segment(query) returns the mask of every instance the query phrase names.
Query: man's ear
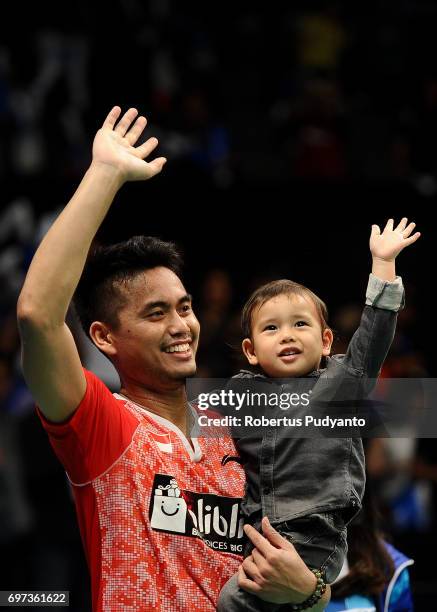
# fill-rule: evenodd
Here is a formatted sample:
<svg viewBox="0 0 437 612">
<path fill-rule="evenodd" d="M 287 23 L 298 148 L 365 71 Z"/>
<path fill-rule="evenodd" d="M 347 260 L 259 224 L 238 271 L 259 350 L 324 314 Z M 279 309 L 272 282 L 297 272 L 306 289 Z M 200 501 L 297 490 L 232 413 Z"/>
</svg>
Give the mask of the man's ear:
<svg viewBox="0 0 437 612">
<path fill-rule="evenodd" d="M 102 351 L 108 358 L 115 355 L 117 351 L 113 341 L 113 337 L 110 330 L 107 325 L 99 321 L 95 321 L 91 324 L 89 332 L 91 339 L 98 349 Z"/>
<path fill-rule="evenodd" d="M 326 327 L 322 334 L 323 351 L 322 354 L 324 356 L 329 356 L 331 352 L 331 349 L 334 337 L 333 338 L 333 333 L 331 329 Z"/>
<path fill-rule="evenodd" d="M 242 342 L 242 349 L 248 361 L 251 365 L 258 365 L 259 363 L 258 359 L 255 353 L 254 346 L 252 340 L 249 338 L 245 338 Z"/>
</svg>

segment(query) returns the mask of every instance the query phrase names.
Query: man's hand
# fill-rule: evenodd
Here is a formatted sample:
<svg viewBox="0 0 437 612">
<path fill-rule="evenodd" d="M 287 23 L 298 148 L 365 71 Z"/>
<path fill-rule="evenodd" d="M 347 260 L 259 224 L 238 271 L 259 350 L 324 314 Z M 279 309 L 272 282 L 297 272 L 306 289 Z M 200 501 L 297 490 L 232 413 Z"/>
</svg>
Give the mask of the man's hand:
<svg viewBox="0 0 437 612">
<path fill-rule="evenodd" d="M 278 604 L 287 603 L 299 603 L 306 600 L 314 592 L 316 581 L 315 575 L 310 571 L 296 551 L 293 545 L 276 531 L 270 524 L 267 517 L 263 517 L 262 526 L 264 537 L 248 524 L 244 528 L 245 532 L 255 547 L 250 555 L 243 562 L 239 569 L 238 583 L 241 588 L 265 601 Z"/>
<path fill-rule="evenodd" d="M 395 260 L 397 256 L 404 248 L 417 241 L 421 234 L 417 232 L 411 235 L 415 227 L 415 223 L 408 223 L 408 219 L 404 217 L 395 229 L 393 219 L 389 219 L 382 233 L 378 225 L 372 225 L 372 229 L 369 243 L 370 249 L 373 259 L 373 265 L 372 270 L 373 274 L 383 280 L 394 281 L 396 277 L 395 270 Z"/>
<path fill-rule="evenodd" d="M 158 141 L 155 137 L 150 138 L 140 146 L 134 147 L 147 124 L 146 118 L 138 115 L 138 111 L 131 107 L 116 124 L 122 109 L 116 105 L 110 112 L 95 137 L 93 145 L 93 157 L 92 166 L 103 166 L 113 170 L 118 177 L 121 183 L 128 181 L 146 180 L 154 176 L 161 171 L 166 160 L 163 156 L 148 162 L 143 160 L 157 147 Z"/>
</svg>

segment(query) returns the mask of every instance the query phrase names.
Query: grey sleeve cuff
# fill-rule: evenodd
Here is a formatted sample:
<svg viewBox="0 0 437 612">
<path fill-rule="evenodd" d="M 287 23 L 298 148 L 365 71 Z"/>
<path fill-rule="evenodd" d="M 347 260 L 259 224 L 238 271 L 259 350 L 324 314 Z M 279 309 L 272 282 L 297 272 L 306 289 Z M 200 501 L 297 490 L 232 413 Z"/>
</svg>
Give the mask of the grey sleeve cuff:
<svg viewBox="0 0 437 612">
<path fill-rule="evenodd" d="M 397 276 L 395 280 L 391 282 L 382 280 L 371 273 L 369 276 L 369 280 L 366 295 L 366 305 L 373 306 L 382 309 L 391 310 L 396 312 L 403 308 L 405 303 L 405 298 L 404 289 L 401 277 Z"/>
</svg>

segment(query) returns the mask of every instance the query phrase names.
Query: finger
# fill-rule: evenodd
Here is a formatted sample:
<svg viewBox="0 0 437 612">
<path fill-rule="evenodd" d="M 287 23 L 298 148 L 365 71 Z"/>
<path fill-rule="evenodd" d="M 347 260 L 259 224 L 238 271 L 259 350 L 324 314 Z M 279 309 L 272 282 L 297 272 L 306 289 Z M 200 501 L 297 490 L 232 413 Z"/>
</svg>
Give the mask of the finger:
<svg viewBox="0 0 437 612">
<path fill-rule="evenodd" d="M 244 525 L 244 530 L 246 534 L 251 541 L 258 550 L 260 552 L 265 556 L 270 553 L 274 550 L 272 546 L 266 538 L 255 530 L 252 526 L 248 525 Z"/>
<path fill-rule="evenodd" d="M 161 172 L 161 171 L 167 160 L 163 157 L 159 157 L 161 158 L 157 158 L 147 164 L 153 169 L 154 176 L 155 175 Z"/>
<path fill-rule="evenodd" d="M 385 225 L 384 231 L 388 230 L 391 231 L 393 230 L 394 221 L 393 219 L 389 219 L 387 222 L 386 227 Z"/>
<path fill-rule="evenodd" d="M 371 228 L 371 238 L 374 237 L 379 236 L 381 233 L 380 227 L 379 226 L 374 224 Z"/>
<path fill-rule="evenodd" d="M 416 226 L 416 224 L 412 222 L 402 231 L 402 233 L 404 238 L 408 238 L 413 230 Z"/>
<path fill-rule="evenodd" d="M 138 110 L 134 108 L 130 108 L 123 116 L 115 128 L 115 132 L 117 132 L 120 136 L 124 137 L 130 126 L 132 122 L 138 114 Z"/>
<path fill-rule="evenodd" d="M 143 131 L 147 123 L 147 119 L 143 116 L 138 116 L 135 122 L 125 135 L 125 137 L 131 146 L 135 144 Z"/>
<path fill-rule="evenodd" d="M 121 112 L 121 108 L 118 106 L 114 106 L 108 114 L 104 122 L 103 123 L 102 127 L 111 129 L 112 130 Z"/>
<path fill-rule="evenodd" d="M 403 232 L 407 225 L 408 221 L 409 220 L 405 217 L 401 219 L 401 220 L 396 228 L 396 232 L 397 231 Z"/>
<path fill-rule="evenodd" d="M 285 549 L 290 550 L 295 550 L 293 545 L 276 530 L 272 527 L 269 521 L 268 517 L 263 517 L 262 522 L 262 526 L 263 534 L 268 540 L 271 544 L 277 548 Z"/>
<path fill-rule="evenodd" d="M 251 556 L 253 561 L 258 568 L 260 568 L 263 564 L 264 563 L 265 565 L 265 559 L 261 553 L 255 548 L 252 551 Z"/>
<path fill-rule="evenodd" d="M 141 158 L 142 159 L 146 158 L 156 147 L 158 144 L 158 139 L 155 137 L 151 137 L 145 142 L 141 145 L 135 149 L 135 154 L 136 156 Z"/>
<path fill-rule="evenodd" d="M 415 234 L 406 240 L 405 241 L 405 246 L 410 246 L 408 245 L 412 244 L 418 240 L 421 235 L 421 233 L 420 232 L 416 232 Z"/>
<path fill-rule="evenodd" d="M 242 566 L 247 576 L 258 584 L 264 581 L 263 580 L 258 567 L 254 562 L 252 555 L 243 560 Z"/>
<path fill-rule="evenodd" d="M 257 584 L 248 578 L 242 566 L 240 566 L 238 572 L 238 583 L 239 587 L 246 591 L 256 594 L 262 590 L 262 587 Z"/>
</svg>

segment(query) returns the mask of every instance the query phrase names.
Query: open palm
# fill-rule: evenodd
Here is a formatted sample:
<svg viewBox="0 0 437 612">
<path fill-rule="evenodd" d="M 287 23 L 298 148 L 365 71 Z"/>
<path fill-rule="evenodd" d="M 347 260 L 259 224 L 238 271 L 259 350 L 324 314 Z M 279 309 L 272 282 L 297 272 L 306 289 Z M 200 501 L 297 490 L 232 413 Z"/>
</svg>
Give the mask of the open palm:
<svg viewBox="0 0 437 612">
<path fill-rule="evenodd" d="M 158 141 L 154 136 L 136 148 L 135 145 L 147 124 L 146 118 L 138 115 L 138 110 L 131 108 L 117 121 L 121 113 L 121 107 L 115 106 L 110 112 L 95 137 L 93 145 L 93 163 L 108 165 L 118 170 L 122 181 L 146 180 L 154 176 L 161 171 L 166 160 L 163 156 L 156 158 L 149 162 L 144 160 L 156 148 Z"/>
<path fill-rule="evenodd" d="M 416 242 L 420 236 L 419 232 L 412 234 L 416 224 L 412 222 L 408 224 L 408 219 L 404 217 L 394 229 L 394 219 L 389 219 L 382 233 L 378 225 L 373 225 L 370 240 L 370 249 L 373 257 L 386 261 L 393 261 L 399 253 L 407 246 Z"/>
</svg>

